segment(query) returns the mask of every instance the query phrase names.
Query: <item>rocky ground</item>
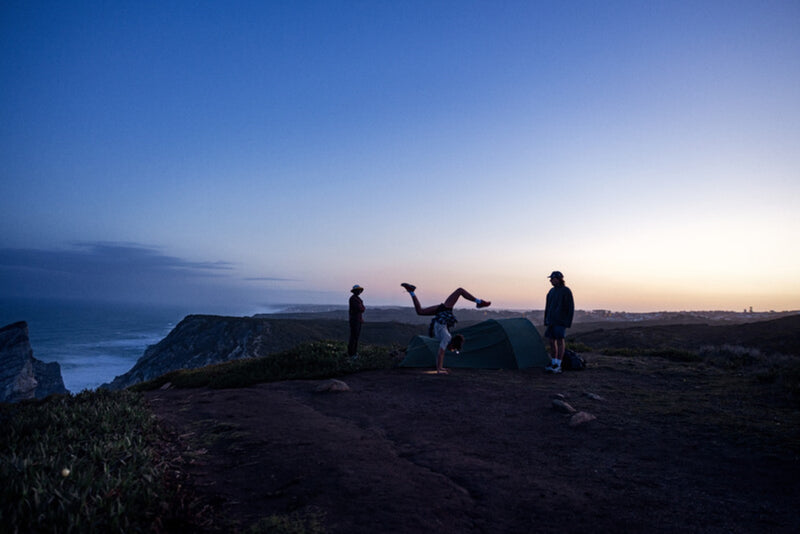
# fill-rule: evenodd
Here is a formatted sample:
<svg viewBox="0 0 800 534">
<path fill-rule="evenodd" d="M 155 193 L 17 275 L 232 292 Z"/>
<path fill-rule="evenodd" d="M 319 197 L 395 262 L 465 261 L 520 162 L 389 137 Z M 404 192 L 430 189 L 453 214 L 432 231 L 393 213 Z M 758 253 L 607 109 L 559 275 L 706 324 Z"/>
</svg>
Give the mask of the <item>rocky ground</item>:
<svg viewBox="0 0 800 534">
<path fill-rule="evenodd" d="M 589 355 L 587 370 L 547 376 L 539 370 L 513 371 L 458 370 L 441 377 L 424 370 L 397 369 L 365 372 L 341 378 L 350 388 L 349 392 L 316 391 L 324 381 L 289 381 L 231 390 L 162 390 L 146 394 L 152 407 L 180 439 L 186 470 L 203 500 L 213 506 L 216 524 L 246 528 L 268 515 L 297 513 L 320 518 L 327 532 L 436 532 L 447 533 L 574 532 L 797 532 L 800 527 L 800 423 L 797 406 L 774 384 L 762 384 L 747 372 L 662 359 Z M 572 427 L 573 415 L 555 408 L 554 398 L 597 418 Z"/>
</svg>

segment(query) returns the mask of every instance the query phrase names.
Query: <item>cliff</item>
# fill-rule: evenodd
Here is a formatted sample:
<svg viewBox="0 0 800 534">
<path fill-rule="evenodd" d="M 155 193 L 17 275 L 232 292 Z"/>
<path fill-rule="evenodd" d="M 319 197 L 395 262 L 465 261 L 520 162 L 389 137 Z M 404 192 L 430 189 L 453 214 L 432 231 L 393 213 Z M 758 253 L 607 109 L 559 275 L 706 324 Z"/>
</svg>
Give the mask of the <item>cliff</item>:
<svg viewBox="0 0 800 534">
<path fill-rule="evenodd" d="M 21 400 L 46 397 L 52 394 L 61 394 L 68 393 L 64 385 L 59 364 L 57 362 L 45 363 L 33 357 L 33 351 L 30 344 L 27 323 L 23 321 L 0 328 L 0 402 L 16 402 Z"/>
<path fill-rule="evenodd" d="M 347 321 L 327 320 L 313 320 L 269 319 L 257 317 L 228 317 L 201 315 L 190 315 L 185 318 L 160 342 L 147 348 L 144 354 L 129 371 L 101 387 L 113 390 L 123 389 L 131 385 L 152 379 L 177 369 L 192 369 L 243 358 L 261 357 L 289 349 L 303 342 L 325 340 L 347 340 L 349 330 Z M 388 322 L 380 323 L 365 323 L 360 340 L 364 343 L 405 346 L 410 339 L 424 330 L 420 326 Z"/>
</svg>

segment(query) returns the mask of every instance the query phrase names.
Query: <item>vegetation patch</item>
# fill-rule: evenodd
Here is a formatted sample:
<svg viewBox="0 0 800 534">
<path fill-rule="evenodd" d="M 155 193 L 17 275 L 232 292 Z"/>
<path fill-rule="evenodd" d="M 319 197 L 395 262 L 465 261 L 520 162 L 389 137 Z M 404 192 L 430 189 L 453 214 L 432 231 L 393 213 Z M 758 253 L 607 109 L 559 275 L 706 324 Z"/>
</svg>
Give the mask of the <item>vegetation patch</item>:
<svg viewBox="0 0 800 534">
<path fill-rule="evenodd" d="M 153 380 L 132 386 L 135 391 L 145 391 L 159 388 L 168 383 L 174 387 L 183 388 L 209 387 L 214 388 L 234 388 L 245 387 L 264 382 L 299 379 L 318 379 L 334 377 L 365 370 L 390 368 L 396 365 L 400 359 L 398 350 L 386 346 L 370 345 L 362 346 L 356 359 L 350 358 L 346 353 L 346 345 L 341 341 L 320 341 L 302 344 L 292 349 L 263 357 L 242 359 L 209 366 L 197 369 L 173 371 Z"/>
<path fill-rule="evenodd" d="M 0 441 L 0 522 L 12 532 L 60 532 L 67 533 L 98 532 L 186 531 L 198 528 L 199 516 L 195 502 L 180 493 L 180 483 L 162 444 L 166 442 L 155 418 L 146 407 L 141 395 L 131 392 L 86 391 L 77 395 L 53 396 L 43 401 L 0 405 L 0 419 L 3 429 Z"/>
<path fill-rule="evenodd" d="M 567 341 L 566 348 L 574 351 L 580 353 L 592 352 L 592 348 L 586 344 L 581 342 L 571 342 Z"/>
<path fill-rule="evenodd" d="M 288 515 L 273 515 L 262 519 L 245 530 L 246 534 L 321 534 L 325 532 L 324 523 L 324 514 L 318 510 L 308 510 L 304 512 L 298 512 Z"/>
<path fill-rule="evenodd" d="M 625 348 L 605 348 L 600 350 L 601 354 L 612 356 L 641 357 L 658 357 L 677 362 L 697 362 L 701 359 L 699 355 L 693 352 L 686 350 L 669 347 L 660 347 L 656 348 L 645 349 Z"/>
</svg>

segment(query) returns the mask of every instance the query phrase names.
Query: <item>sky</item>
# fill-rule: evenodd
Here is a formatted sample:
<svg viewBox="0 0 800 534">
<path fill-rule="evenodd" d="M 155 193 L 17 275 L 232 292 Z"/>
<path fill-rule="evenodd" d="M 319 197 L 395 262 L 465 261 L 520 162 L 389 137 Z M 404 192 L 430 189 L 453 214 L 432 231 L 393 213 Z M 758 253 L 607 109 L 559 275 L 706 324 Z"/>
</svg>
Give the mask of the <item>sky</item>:
<svg viewBox="0 0 800 534">
<path fill-rule="evenodd" d="M 416 283 L 422 305 L 437 304 L 459 285 L 500 308 L 543 309 L 550 271 L 561 270 L 579 308 L 621 311 L 698 310 L 800 310 L 800 4 L 796 1 L 301 1 L 3 1 L 0 12 L 0 297 L 50 297 L 190 305 L 200 313 L 222 306 L 250 309 L 288 303 L 346 304 L 353 283 L 363 285 L 366 305 L 411 305 L 400 282 Z"/>
</svg>

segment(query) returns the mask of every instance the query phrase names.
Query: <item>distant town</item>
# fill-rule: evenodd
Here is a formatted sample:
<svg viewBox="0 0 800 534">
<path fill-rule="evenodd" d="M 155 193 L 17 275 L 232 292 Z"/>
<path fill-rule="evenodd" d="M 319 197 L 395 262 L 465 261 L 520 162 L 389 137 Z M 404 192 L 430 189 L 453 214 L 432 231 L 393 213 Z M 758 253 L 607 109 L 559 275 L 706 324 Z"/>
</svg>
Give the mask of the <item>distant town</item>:
<svg viewBox="0 0 800 534">
<path fill-rule="evenodd" d="M 789 315 L 800 314 L 800 310 L 778 312 L 773 310 L 760 312 L 754 311 L 751 307 L 740 312 L 715 310 L 709 311 L 689 311 L 671 312 L 667 311 L 653 312 L 616 312 L 601 309 L 588 311 L 582 310 L 576 310 L 574 322 L 620 321 L 625 322 L 658 321 L 667 321 L 672 322 L 676 319 L 690 319 L 717 322 L 750 322 L 773 319 Z"/>
</svg>

